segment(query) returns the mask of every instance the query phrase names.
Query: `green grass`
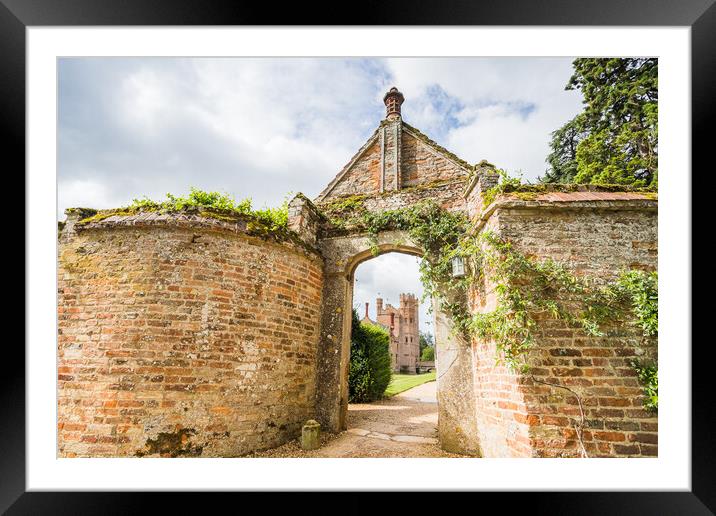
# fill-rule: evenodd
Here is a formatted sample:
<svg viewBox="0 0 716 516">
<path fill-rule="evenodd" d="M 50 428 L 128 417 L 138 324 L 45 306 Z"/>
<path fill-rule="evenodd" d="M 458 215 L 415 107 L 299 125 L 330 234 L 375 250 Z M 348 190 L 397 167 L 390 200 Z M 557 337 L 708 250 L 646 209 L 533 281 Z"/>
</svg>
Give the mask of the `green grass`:
<svg viewBox="0 0 716 516">
<path fill-rule="evenodd" d="M 393 374 L 392 379 L 385 392 L 385 397 L 390 397 L 427 382 L 434 381 L 436 380 L 436 371 L 419 375 L 401 374 Z"/>
</svg>

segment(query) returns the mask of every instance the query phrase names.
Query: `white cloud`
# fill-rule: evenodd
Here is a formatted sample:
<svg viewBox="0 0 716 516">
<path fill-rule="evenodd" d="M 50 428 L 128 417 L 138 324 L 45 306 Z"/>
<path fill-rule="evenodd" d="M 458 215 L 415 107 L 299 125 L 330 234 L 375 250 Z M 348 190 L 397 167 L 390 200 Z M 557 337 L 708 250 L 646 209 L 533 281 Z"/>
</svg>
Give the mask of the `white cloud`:
<svg viewBox="0 0 716 516">
<path fill-rule="evenodd" d="M 99 206 L 104 207 L 110 207 L 116 205 L 118 199 L 113 196 L 112 192 L 107 185 L 95 181 L 87 180 L 60 180 L 58 183 L 58 197 L 62 200 L 60 204 L 60 210 L 57 218 L 64 219 L 64 209 L 68 207 L 91 207 L 86 205 L 86 201 L 90 199 Z"/>
<path fill-rule="evenodd" d="M 549 152 L 550 133 L 560 127 L 582 109 L 580 92 L 563 90 L 572 72 L 571 58 L 476 58 L 446 59 L 394 58 L 387 61 L 394 80 L 404 92 L 407 99 L 403 111 L 407 122 L 442 138 L 442 144 L 469 162 L 474 163 L 485 159 L 511 172 L 523 170 L 525 179 L 534 180 L 546 170 L 545 158 Z M 430 103 L 430 89 L 436 85 L 462 107 L 454 115 L 457 122 L 454 127 L 440 128 L 446 114 L 435 112 Z"/>
<path fill-rule="evenodd" d="M 102 183 L 115 193 L 111 198 L 124 205 L 137 197 L 187 192 L 189 186 L 230 192 L 238 198 L 253 196 L 256 205 L 281 203 L 286 192 L 299 190 L 313 197 L 329 182 L 377 125 L 383 108 L 371 101 L 380 87 L 381 68 L 370 71 L 363 60 L 343 59 L 69 59 L 60 61 L 60 137 L 58 174 L 60 181 L 79 180 Z M 100 208 L 107 199 L 87 191 L 80 204 Z M 79 200 L 60 191 L 60 211 Z"/>
</svg>

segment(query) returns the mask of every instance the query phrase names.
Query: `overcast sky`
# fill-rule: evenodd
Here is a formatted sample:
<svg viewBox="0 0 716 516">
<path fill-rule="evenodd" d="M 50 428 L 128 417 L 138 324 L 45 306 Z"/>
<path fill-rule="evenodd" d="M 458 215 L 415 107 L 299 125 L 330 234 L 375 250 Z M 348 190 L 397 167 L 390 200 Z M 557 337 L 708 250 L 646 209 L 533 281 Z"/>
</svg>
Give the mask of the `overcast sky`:
<svg viewBox="0 0 716 516">
<path fill-rule="evenodd" d="M 265 58 L 172 59 L 168 58 L 65 58 L 59 60 L 58 181 L 58 220 L 67 207 L 109 208 L 125 205 L 138 197 L 163 198 L 166 193 L 187 194 L 190 186 L 226 192 L 238 199 L 252 197 L 255 206 L 278 205 L 289 192 L 302 192 L 313 199 L 372 133 L 384 115 L 382 96 L 393 84 L 404 93 L 403 119 L 470 163 L 485 159 L 512 173 L 521 172 L 529 181 L 544 173 L 550 134 L 581 110 L 581 93 L 563 90 L 571 74 L 571 58 L 391 58 L 387 59 Z M 381 274 L 382 296 L 397 304 L 399 291 L 419 291 L 419 287 L 398 286 L 418 279 L 415 258 L 391 254 L 361 265 L 357 274 L 356 300 L 362 295 L 374 305 L 376 283 L 367 279 L 378 266 L 394 274 Z M 412 266 L 415 274 L 405 272 Z"/>
</svg>

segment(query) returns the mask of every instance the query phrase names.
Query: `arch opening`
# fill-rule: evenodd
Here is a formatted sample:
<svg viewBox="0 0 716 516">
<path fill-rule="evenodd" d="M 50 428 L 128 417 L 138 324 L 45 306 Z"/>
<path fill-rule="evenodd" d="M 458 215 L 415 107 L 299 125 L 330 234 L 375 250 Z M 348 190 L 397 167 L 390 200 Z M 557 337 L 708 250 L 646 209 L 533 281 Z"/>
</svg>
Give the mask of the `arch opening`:
<svg viewBox="0 0 716 516">
<path fill-rule="evenodd" d="M 316 416 L 328 431 L 337 432 L 348 430 L 350 348 L 355 275 L 361 264 L 388 254 L 422 257 L 422 251 L 410 238 L 406 231 L 394 230 L 379 233 L 376 242 L 364 234 L 326 238 L 321 241 L 321 249 L 326 261 L 325 266 L 321 334 L 318 370 Z M 474 433 L 474 397 L 472 377 L 472 356 L 469 344 L 457 341 L 453 334 L 450 318 L 431 303 L 431 313 L 428 317 L 434 337 L 435 353 L 435 400 L 438 410 L 438 435 L 440 447 L 444 450 L 475 455 L 479 447 L 469 442 Z M 429 311 L 423 306 L 424 313 Z"/>
</svg>

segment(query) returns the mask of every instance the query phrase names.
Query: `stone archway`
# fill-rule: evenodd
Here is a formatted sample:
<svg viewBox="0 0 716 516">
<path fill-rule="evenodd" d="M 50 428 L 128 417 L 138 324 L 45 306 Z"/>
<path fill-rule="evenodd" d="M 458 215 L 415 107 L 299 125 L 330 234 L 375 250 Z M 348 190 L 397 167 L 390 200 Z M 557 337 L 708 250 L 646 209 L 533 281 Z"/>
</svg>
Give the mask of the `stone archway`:
<svg viewBox="0 0 716 516">
<path fill-rule="evenodd" d="M 340 236 L 321 239 L 319 245 L 325 260 L 324 273 L 323 300 L 317 386 L 317 417 L 327 429 L 335 432 L 345 430 L 348 399 L 348 370 L 350 355 L 351 312 L 352 308 L 353 282 L 355 271 L 359 264 L 381 254 L 389 252 L 398 252 L 415 255 L 422 255 L 419 248 L 410 241 L 406 233 L 401 231 L 390 231 L 379 234 L 375 247 L 366 234 Z M 378 252 L 374 253 L 376 247 Z"/>
<path fill-rule="evenodd" d="M 379 233 L 376 244 L 365 234 L 344 235 L 321 239 L 319 244 L 325 260 L 321 333 L 317 376 L 317 416 L 326 429 L 335 432 L 345 430 L 348 405 L 348 376 L 350 353 L 351 316 L 353 293 L 354 274 L 360 264 L 382 254 L 393 252 L 422 256 L 421 248 L 413 242 L 405 231 L 394 230 Z M 474 423 L 474 398 L 472 394 L 472 356 L 469 345 L 459 342 L 452 332 L 449 317 L 433 304 L 433 319 L 435 330 L 436 360 L 439 418 L 438 429 L 441 446 L 448 451 L 478 455 L 479 451 Z"/>
</svg>

